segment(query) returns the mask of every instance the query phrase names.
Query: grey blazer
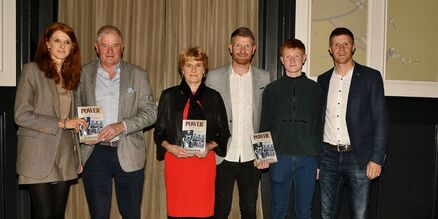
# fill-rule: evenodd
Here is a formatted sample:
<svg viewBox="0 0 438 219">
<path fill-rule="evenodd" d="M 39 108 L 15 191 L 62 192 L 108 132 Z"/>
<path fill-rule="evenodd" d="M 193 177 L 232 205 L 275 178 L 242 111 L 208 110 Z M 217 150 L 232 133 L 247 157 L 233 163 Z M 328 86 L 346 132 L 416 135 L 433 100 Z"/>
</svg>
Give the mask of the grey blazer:
<svg viewBox="0 0 438 219">
<path fill-rule="evenodd" d="M 207 86 L 216 90 L 220 93 L 224 102 L 226 109 L 228 121 L 228 125 L 230 129 L 230 133 L 232 133 L 232 110 L 230 88 L 230 74 L 232 73 L 231 68 L 231 63 L 216 69 L 208 72 L 206 80 L 206 84 Z M 256 67 L 252 65 L 251 68 L 252 73 L 253 113 L 253 124 L 255 133 L 259 131 L 260 119 L 261 112 L 262 98 L 263 91 L 267 84 L 271 81 L 269 72 L 263 70 Z M 223 157 L 216 156 L 216 163 L 219 164 L 223 161 Z M 231 141 L 232 136 L 228 139 L 227 152 Z"/>
<path fill-rule="evenodd" d="M 31 62 L 24 65 L 17 88 L 14 113 L 16 123 L 19 127 L 18 131 L 17 158 L 17 174 L 37 179 L 43 179 L 48 175 L 53 167 L 62 133 L 62 129 L 57 127 L 60 119 L 60 110 L 59 95 L 54 80 L 46 78 L 44 73 L 39 68 L 36 63 Z M 76 160 L 80 163 L 77 136 L 73 131 L 71 131 L 75 144 L 71 146 L 78 152 Z M 76 108 L 74 104 L 74 94 L 69 117 L 76 115 Z"/>
<path fill-rule="evenodd" d="M 143 129 L 147 127 L 151 126 L 155 123 L 157 114 L 157 107 L 152 94 L 149 78 L 144 70 L 137 66 L 125 62 L 121 60 L 120 65 L 121 70 L 120 75 L 120 82 L 118 114 L 118 121 L 124 121 L 127 128 L 126 132 L 121 134 L 117 150 L 118 156 L 122 169 L 127 172 L 135 171 L 144 168 L 146 157 L 146 147 L 143 135 Z M 81 81 L 78 91 L 79 99 L 79 105 L 84 106 L 92 106 L 96 105 L 95 89 L 96 85 L 96 77 L 99 64 L 99 60 L 95 60 L 83 66 L 82 70 Z M 94 148 L 94 145 L 89 145 L 81 144 L 81 153 L 82 161 L 85 165 Z"/>
</svg>

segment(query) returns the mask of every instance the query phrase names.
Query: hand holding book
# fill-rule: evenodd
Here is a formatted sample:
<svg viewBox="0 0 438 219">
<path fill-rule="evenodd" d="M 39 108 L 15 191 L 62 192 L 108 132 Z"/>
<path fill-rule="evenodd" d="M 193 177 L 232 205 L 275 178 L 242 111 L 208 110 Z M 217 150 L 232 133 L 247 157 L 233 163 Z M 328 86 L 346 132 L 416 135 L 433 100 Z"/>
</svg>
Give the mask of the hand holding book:
<svg viewBox="0 0 438 219">
<path fill-rule="evenodd" d="M 101 132 L 98 136 L 98 141 L 110 141 L 115 137 L 119 135 L 126 130 L 125 129 L 125 128 L 121 121 L 120 123 L 115 123 L 105 126 Z"/>
<path fill-rule="evenodd" d="M 254 165 L 259 169 L 264 169 L 269 167 L 269 163 L 273 163 L 277 162 L 276 152 L 275 151 L 271 134 L 268 130 L 268 132 L 255 133 L 255 134 L 250 135 L 252 145 L 253 145 L 254 152 L 255 158 Z"/>
<path fill-rule="evenodd" d="M 255 159 L 254 162 L 254 166 L 259 169 L 265 169 L 269 168 L 270 162 L 267 160 L 259 160 Z"/>
<path fill-rule="evenodd" d="M 185 158 L 194 156 L 194 154 L 192 153 L 187 152 L 185 149 L 180 146 L 176 145 L 173 145 L 166 141 L 163 141 L 161 145 L 163 147 L 170 153 L 177 158 Z"/>
<path fill-rule="evenodd" d="M 206 142 L 205 149 L 204 151 L 195 151 L 190 153 L 192 153 L 199 158 L 202 158 L 200 159 L 207 157 L 209 152 L 214 149 L 214 148 L 218 146 L 217 142 L 211 141 L 207 143 Z"/>
<path fill-rule="evenodd" d="M 199 158 L 202 158 L 200 159 L 207 157 L 209 151 L 207 150 L 203 150 L 205 151 L 198 151 L 190 152 Z"/>
<path fill-rule="evenodd" d="M 61 119 L 58 124 L 58 127 L 65 129 L 74 129 L 77 134 L 80 130 L 80 126 L 88 127 L 87 123 L 85 120 L 78 118 L 75 118 L 71 119 Z"/>
</svg>

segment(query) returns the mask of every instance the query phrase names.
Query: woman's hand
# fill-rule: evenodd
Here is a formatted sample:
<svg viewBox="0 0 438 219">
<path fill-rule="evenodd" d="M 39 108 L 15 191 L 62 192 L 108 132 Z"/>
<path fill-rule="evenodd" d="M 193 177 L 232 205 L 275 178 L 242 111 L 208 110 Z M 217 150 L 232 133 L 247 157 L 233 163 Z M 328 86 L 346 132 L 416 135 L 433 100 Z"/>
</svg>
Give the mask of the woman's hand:
<svg viewBox="0 0 438 219">
<path fill-rule="evenodd" d="M 165 140 L 162 144 L 162 145 L 167 151 L 173 155 L 178 158 L 185 158 L 194 156 L 193 154 L 189 153 L 183 148 L 177 145 L 173 145 L 169 143 L 166 141 Z"/>
<path fill-rule="evenodd" d="M 214 149 L 214 148 L 218 146 L 216 142 L 212 141 L 206 143 L 205 150 L 203 151 L 199 151 L 198 153 L 198 151 L 194 153 L 197 157 L 202 159 L 203 158 L 207 157 L 209 152 Z"/>
<path fill-rule="evenodd" d="M 78 174 L 81 174 L 83 171 L 83 165 L 80 165 L 78 169 Z"/>
<path fill-rule="evenodd" d="M 206 158 L 209 152 L 209 150 L 205 149 L 207 150 L 201 151 L 195 151 L 194 154 L 196 156 L 199 158 L 204 159 L 202 158 Z"/>
<path fill-rule="evenodd" d="M 82 119 L 78 118 L 74 118 L 72 119 L 68 119 L 70 120 L 64 119 L 60 120 L 60 124 L 59 126 L 60 128 L 69 129 L 74 129 L 77 134 L 80 130 L 80 127 L 81 125 L 87 127 L 88 127 L 88 125 L 86 121 Z"/>
</svg>

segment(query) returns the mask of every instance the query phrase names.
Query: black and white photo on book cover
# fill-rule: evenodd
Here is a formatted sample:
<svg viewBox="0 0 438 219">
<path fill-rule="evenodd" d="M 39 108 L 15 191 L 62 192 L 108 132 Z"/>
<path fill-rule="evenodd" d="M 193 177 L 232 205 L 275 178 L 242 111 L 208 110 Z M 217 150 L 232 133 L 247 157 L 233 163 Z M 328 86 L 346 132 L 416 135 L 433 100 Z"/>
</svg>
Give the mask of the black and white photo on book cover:
<svg viewBox="0 0 438 219">
<path fill-rule="evenodd" d="M 260 132 L 262 133 L 257 133 L 253 134 L 250 136 L 254 151 L 255 158 L 257 161 L 261 161 L 265 160 L 269 162 L 269 163 L 273 163 L 277 162 L 277 158 L 272 139 L 271 133 L 269 132 Z"/>
<path fill-rule="evenodd" d="M 84 107 L 78 107 L 78 118 L 82 118 L 83 119 L 87 122 L 88 126 L 88 128 L 82 126 L 80 127 L 79 138 L 81 143 L 82 143 L 90 141 L 97 141 L 98 139 L 98 134 L 102 131 L 103 127 L 103 114 L 102 110 L 100 106 L 88 106 Z"/>
<path fill-rule="evenodd" d="M 181 146 L 187 150 L 188 152 L 205 151 L 207 121 L 205 120 L 183 120 L 182 123 L 182 137 Z"/>
</svg>

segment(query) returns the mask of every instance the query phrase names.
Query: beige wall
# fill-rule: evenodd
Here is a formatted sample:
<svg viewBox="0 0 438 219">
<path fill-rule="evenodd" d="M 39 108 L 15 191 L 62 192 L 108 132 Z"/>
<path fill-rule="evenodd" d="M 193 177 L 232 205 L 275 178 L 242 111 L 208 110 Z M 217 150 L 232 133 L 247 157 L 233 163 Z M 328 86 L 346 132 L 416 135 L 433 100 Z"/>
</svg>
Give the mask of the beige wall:
<svg viewBox="0 0 438 219">
<path fill-rule="evenodd" d="M 437 11 L 438 7 L 438 1 L 434 0 L 406 0 L 402 1 L 392 0 L 388 0 L 387 45 L 386 79 L 389 80 L 429 81 L 438 82 L 438 15 Z"/>
<path fill-rule="evenodd" d="M 403 81 L 438 82 L 438 14 L 435 9 L 438 9 L 438 1 L 434 0 L 407 0 L 403 1 L 391 0 L 387 0 L 386 59 L 384 75 L 386 81 L 394 80 Z M 333 66 L 331 58 L 327 52 L 328 38 L 330 33 L 334 28 L 342 26 L 346 27 L 352 30 L 355 36 L 357 48 L 354 59 L 360 63 L 367 64 L 366 55 L 367 41 L 368 33 L 367 29 L 368 9 L 369 4 L 381 0 L 333 0 L 329 1 L 321 0 L 314 0 L 311 5 L 310 54 L 310 75 L 314 77 Z M 373 53 L 380 51 L 370 51 Z"/>
<path fill-rule="evenodd" d="M 311 46 L 308 52 L 310 57 L 310 76 L 317 76 L 323 73 L 333 66 L 332 60 L 328 52 L 328 39 L 332 30 L 338 27 L 345 27 L 350 29 L 354 33 L 357 48 L 355 53 L 354 58 L 358 63 L 366 64 L 366 56 L 367 12 L 367 0 L 363 1 L 339 0 L 313 0 L 311 7 L 312 14 L 311 19 L 310 42 Z"/>
<path fill-rule="evenodd" d="M 15 18 L 16 12 L 15 7 L 16 9 L 15 1 L 4 0 L 0 0 L 0 86 L 16 86 L 16 30 L 16 20 L 10 18 Z"/>
</svg>

